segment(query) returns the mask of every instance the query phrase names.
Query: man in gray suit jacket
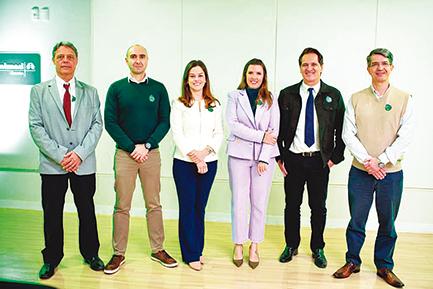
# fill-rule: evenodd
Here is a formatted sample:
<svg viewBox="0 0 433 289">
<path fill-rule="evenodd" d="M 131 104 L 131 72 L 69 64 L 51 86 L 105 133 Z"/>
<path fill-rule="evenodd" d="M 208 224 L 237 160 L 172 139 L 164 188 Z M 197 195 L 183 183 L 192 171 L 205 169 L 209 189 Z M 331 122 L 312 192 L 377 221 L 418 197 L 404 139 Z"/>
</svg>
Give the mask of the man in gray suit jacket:
<svg viewBox="0 0 433 289">
<path fill-rule="evenodd" d="M 52 60 L 56 69 L 56 75 L 54 79 L 32 86 L 30 97 L 29 120 L 30 133 L 40 153 L 40 171 L 42 186 L 42 204 L 44 215 L 44 227 L 45 247 L 42 251 L 44 263 L 39 273 L 40 279 L 47 279 L 53 276 L 55 269 L 63 257 L 63 209 L 69 182 L 79 217 L 79 245 L 81 254 L 92 269 L 98 271 L 103 270 L 104 264 L 98 256 L 99 244 L 93 198 L 95 191 L 96 180 L 95 176 L 96 168 L 95 149 L 103 129 L 99 99 L 96 89 L 74 78 L 75 69 L 78 62 L 78 51 L 71 42 L 59 42 L 53 47 Z"/>
</svg>

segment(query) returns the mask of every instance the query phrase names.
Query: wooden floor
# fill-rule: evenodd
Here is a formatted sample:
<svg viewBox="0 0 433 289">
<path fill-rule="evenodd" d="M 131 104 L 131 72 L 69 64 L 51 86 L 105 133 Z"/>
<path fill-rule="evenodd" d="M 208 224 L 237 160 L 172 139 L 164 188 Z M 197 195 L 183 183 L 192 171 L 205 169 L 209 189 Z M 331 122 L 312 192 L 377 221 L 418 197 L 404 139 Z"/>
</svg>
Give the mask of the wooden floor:
<svg viewBox="0 0 433 289">
<path fill-rule="evenodd" d="M 102 288 L 106 289 L 143 288 L 322 288 L 330 289 L 347 288 L 392 288 L 376 276 L 373 261 L 373 246 L 375 232 L 368 232 L 368 236 L 362 252 L 363 264 L 360 272 L 345 280 L 336 280 L 330 275 L 344 263 L 344 255 L 346 248 L 343 229 L 327 229 L 325 239 L 327 244 L 325 250 L 328 260 L 328 267 L 320 270 L 314 266 L 309 249 L 309 228 L 302 229 L 302 241 L 299 254 L 292 262 L 285 264 L 279 263 L 277 259 L 283 247 L 283 226 L 267 226 L 265 240 L 260 246 L 261 261 L 259 267 L 253 271 L 246 263 L 238 269 L 231 262 L 232 249 L 230 224 L 210 222 L 206 223 L 206 241 L 204 254 L 206 261 L 203 271 L 195 272 L 183 263 L 173 269 L 167 269 L 149 259 L 150 252 L 144 218 L 132 218 L 131 223 L 130 236 L 125 265 L 117 274 L 108 275 L 90 270 L 83 262 L 78 250 L 77 218 L 75 214 L 67 213 L 64 218 L 65 228 L 65 256 L 52 279 L 40 282 L 37 275 L 42 263 L 40 251 L 43 247 L 42 212 L 10 209 L 0 209 L 1 230 L 0 241 L 0 279 L 16 280 L 39 283 L 59 288 Z M 433 234 L 400 233 L 395 254 L 395 272 L 406 284 L 405 288 L 433 288 L 433 259 L 430 255 L 433 251 Z M 111 216 L 101 215 L 97 217 L 101 245 L 100 256 L 106 263 L 111 256 Z M 165 245 L 168 252 L 175 258 L 180 259 L 180 252 L 177 237 L 177 221 L 169 220 L 165 222 L 166 240 Z"/>
</svg>

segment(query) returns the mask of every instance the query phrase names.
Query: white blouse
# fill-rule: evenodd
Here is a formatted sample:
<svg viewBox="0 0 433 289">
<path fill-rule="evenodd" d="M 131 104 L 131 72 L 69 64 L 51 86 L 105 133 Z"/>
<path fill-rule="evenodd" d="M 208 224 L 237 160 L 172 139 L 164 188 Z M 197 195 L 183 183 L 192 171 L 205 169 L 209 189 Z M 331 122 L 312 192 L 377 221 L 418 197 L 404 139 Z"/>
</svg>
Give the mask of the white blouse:
<svg viewBox="0 0 433 289">
<path fill-rule="evenodd" d="M 205 162 L 216 161 L 218 157 L 218 152 L 222 142 L 223 138 L 222 109 L 219 103 L 215 103 L 215 107 L 205 108 L 204 99 L 198 102 L 194 102 L 191 107 L 187 107 L 176 98 L 172 103 L 172 109 L 170 115 L 170 124 L 174 142 L 176 146 L 174 154 L 174 158 L 189 162 L 193 161 L 186 155 L 193 150 L 203 150 L 208 146 L 212 148 L 214 152 L 205 157 Z"/>
</svg>

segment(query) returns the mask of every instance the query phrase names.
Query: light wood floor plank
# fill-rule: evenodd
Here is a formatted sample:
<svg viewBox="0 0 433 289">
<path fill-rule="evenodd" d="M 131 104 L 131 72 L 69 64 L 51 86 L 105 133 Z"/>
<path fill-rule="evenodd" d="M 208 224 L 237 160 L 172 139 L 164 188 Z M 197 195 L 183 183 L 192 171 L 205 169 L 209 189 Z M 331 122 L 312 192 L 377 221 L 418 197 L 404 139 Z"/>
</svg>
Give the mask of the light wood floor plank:
<svg viewBox="0 0 433 289">
<path fill-rule="evenodd" d="M 245 261 L 241 268 L 236 268 L 231 262 L 232 249 L 230 224 L 223 223 L 207 222 L 205 252 L 206 263 L 202 272 L 195 272 L 183 263 L 178 268 L 168 269 L 151 260 L 145 219 L 136 217 L 131 219 L 130 236 L 125 265 L 117 274 L 108 275 L 90 270 L 83 262 L 78 249 L 78 227 L 76 214 L 65 212 L 65 255 L 54 277 L 46 281 L 39 281 L 37 274 L 42 262 L 40 251 L 43 247 L 42 212 L 10 209 L 0 209 L 1 230 L 0 241 L 0 278 L 40 283 L 60 288 L 102 288 L 106 289 L 153 288 L 292 288 L 300 289 L 309 288 L 339 289 L 348 288 L 370 289 L 375 288 L 392 288 L 375 275 L 375 268 L 373 262 L 373 251 L 375 232 L 368 232 L 367 239 L 362 252 L 363 264 L 360 272 L 345 280 L 336 280 L 330 275 L 343 264 L 346 247 L 344 229 L 327 229 L 325 239 L 327 244 L 325 250 L 329 266 L 325 269 L 319 269 L 314 266 L 309 248 L 309 228 L 302 228 L 302 241 L 299 254 L 292 262 L 285 264 L 278 263 L 278 257 L 283 247 L 283 226 L 267 226 L 265 240 L 259 247 L 261 261 L 259 267 L 254 270 L 250 269 Z M 429 256 L 433 249 L 433 234 L 400 233 L 395 254 L 395 272 L 406 284 L 405 288 L 433 288 L 433 259 Z M 98 215 L 98 226 L 101 245 L 100 256 L 106 263 L 111 256 L 111 216 Z M 177 237 L 177 221 L 167 219 L 165 223 L 166 239 L 166 249 L 172 256 L 180 260 L 180 252 Z M 249 251 L 245 246 L 244 253 Z"/>
</svg>

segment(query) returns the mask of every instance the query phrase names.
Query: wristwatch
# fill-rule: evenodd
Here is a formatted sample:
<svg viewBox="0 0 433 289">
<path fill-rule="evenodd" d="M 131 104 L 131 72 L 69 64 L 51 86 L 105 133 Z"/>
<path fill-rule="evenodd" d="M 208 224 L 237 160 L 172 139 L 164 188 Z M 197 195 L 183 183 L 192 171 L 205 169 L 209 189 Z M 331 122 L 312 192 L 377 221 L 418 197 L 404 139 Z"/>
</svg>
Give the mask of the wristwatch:
<svg viewBox="0 0 433 289">
<path fill-rule="evenodd" d="M 149 150 L 151 148 L 151 144 L 149 143 L 145 143 L 145 148 Z"/>
<path fill-rule="evenodd" d="M 382 169 L 386 166 L 385 165 L 383 162 L 378 162 L 378 167 Z"/>
</svg>

